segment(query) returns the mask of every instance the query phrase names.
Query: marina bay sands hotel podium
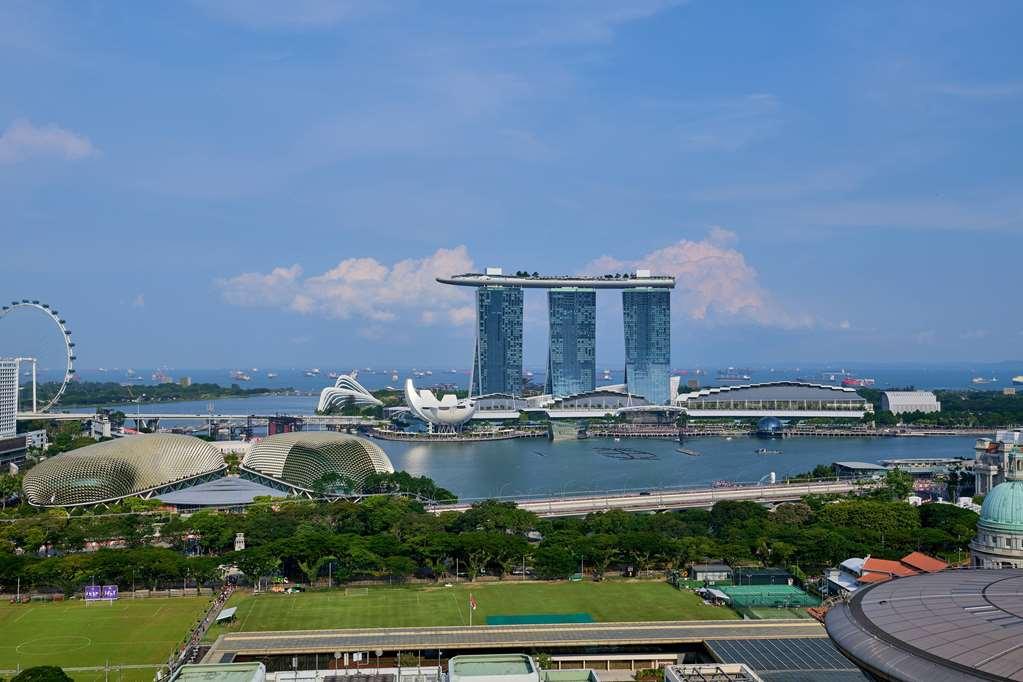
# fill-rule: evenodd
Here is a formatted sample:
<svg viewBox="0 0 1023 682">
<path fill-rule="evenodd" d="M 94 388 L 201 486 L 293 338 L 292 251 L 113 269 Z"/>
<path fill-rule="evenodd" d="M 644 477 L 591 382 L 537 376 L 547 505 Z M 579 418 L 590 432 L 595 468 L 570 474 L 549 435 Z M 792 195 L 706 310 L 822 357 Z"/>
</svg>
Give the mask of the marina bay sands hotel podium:
<svg viewBox="0 0 1023 682">
<path fill-rule="evenodd" d="M 598 276 L 547 276 L 522 272 L 506 276 L 500 268 L 487 268 L 485 273 L 470 273 L 437 279 L 439 283 L 477 288 L 476 334 L 470 392 L 474 396 L 497 394 L 522 396 L 522 350 L 523 288 L 548 289 L 549 327 L 548 359 L 545 392 L 555 397 L 581 394 L 596 389 L 596 298 L 598 290 L 611 289 L 622 290 L 626 389 L 630 394 L 645 397 L 652 405 L 669 403 L 670 349 L 670 291 L 675 285 L 675 277 L 651 275 L 647 270 Z"/>
</svg>

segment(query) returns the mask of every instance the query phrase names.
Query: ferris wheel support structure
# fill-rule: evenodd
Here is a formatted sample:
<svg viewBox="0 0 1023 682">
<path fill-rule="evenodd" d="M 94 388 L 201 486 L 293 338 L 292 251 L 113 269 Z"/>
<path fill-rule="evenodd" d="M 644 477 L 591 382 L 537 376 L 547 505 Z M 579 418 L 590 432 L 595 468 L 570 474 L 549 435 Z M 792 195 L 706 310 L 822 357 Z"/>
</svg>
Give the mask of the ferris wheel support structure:
<svg viewBox="0 0 1023 682">
<path fill-rule="evenodd" d="M 58 312 L 45 303 L 36 300 L 22 299 L 0 307 L 0 321 L 16 309 L 34 309 L 40 311 L 51 319 L 57 327 L 65 348 L 66 366 L 61 384 L 57 392 L 42 408 L 38 410 L 37 395 L 37 359 L 28 357 L 18 358 L 19 364 L 19 378 L 20 376 L 20 361 L 32 362 L 32 376 L 33 392 L 32 401 L 33 413 L 44 413 L 53 408 L 64 394 L 70 381 L 74 378 L 75 372 L 74 363 L 77 358 L 74 351 L 75 345 L 65 320 L 60 317 Z"/>
</svg>

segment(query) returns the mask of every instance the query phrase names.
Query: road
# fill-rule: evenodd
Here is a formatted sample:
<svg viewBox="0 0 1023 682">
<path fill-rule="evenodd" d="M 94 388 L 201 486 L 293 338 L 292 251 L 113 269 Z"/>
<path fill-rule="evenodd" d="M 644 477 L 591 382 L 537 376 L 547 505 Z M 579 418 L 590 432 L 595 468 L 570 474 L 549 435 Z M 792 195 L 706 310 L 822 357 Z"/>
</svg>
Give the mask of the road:
<svg viewBox="0 0 1023 682">
<path fill-rule="evenodd" d="M 236 655 L 259 655 L 348 652 L 380 649 L 385 652 L 442 649 L 446 651 L 470 649 L 528 651 L 544 648 L 589 646 L 618 647 L 633 645 L 666 645 L 701 642 L 707 639 L 736 639 L 825 637 L 825 629 L 816 620 L 752 620 L 601 623 L 504 626 L 442 627 L 256 632 L 240 632 L 221 635 L 204 658 L 204 662 L 231 660 Z"/>
<path fill-rule="evenodd" d="M 528 498 L 510 499 L 520 508 L 528 510 L 545 517 L 580 516 L 595 512 L 617 509 L 634 512 L 652 511 L 687 508 L 708 508 L 723 500 L 747 500 L 759 502 L 775 502 L 794 501 L 811 494 L 846 494 L 862 488 L 864 484 L 853 481 L 838 481 L 833 480 L 808 483 L 786 484 L 745 485 L 728 488 L 711 488 L 622 492 L 568 497 Z M 428 508 L 433 512 L 454 511 L 463 512 L 470 508 L 471 502 L 452 505 L 434 505 Z"/>
</svg>

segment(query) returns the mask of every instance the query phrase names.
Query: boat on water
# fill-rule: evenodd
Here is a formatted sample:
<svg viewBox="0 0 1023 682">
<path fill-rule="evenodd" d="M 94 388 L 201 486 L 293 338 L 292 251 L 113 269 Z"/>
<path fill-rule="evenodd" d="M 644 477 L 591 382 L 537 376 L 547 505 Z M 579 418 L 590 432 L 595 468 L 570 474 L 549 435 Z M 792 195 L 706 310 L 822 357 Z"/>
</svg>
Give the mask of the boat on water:
<svg viewBox="0 0 1023 682">
<path fill-rule="evenodd" d="M 329 371 L 327 376 L 332 379 L 336 379 L 340 376 L 339 375 L 336 371 Z"/>
<path fill-rule="evenodd" d="M 754 453 L 760 455 L 768 455 L 781 454 L 784 452 L 781 450 L 772 449 L 764 448 L 759 448 L 755 450 L 754 449 Z"/>
<path fill-rule="evenodd" d="M 984 385 L 993 383 L 997 382 L 997 378 L 995 377 L 988 378 L 979 376 L 971 378 L 971 383 L 975 385 Z"/>
<path fill-rule="evenodd" d="M 321 372 L 319 368 L 312 368 L 305 371 L 304 375 L 308 377 L 314 377 L 320 375 Z"/>
<path fill-rule="evenodd" d="M 238 381 L 251 381 L 251 376 L 242 371 L 236 370 L 231 373 L 231 379 Z"/>
<path fill-rule="evenodd" d="M 751 374 L 749 370 L 737 369 L 733 367 L 728 367 L 727 369 L 718 371 L 717 376 L 717 381 L 727 381 L 732 382 L 747 381 L 751 380 Z"/>
<path fill-rule="evenodd" d="M 875 384 L 875 380 L 872 378 L 866 378 L 847 376 L 841 380 L 841 386 L 848 388 L 855 388 L 870 387 Z"/>
<path fill-rule="evenodd" d="M 266 374 L 266 378 L 271 379 L 278 377 L 277 373 L 271 372 L 267 372 Z"/>
<path fill-rule="evenodd" d="M 1023 385 L 1023 375 L 1018 375 L 1013 377 L 1011 381 L 1015 385 Z"/>
<path fill-rule="evenodd" d="M 676 451 L 682 454 L 693 457 L 701 456 L 703 454 L 693 449 L 683 448 L 679 447 L 681 448 L 676 448 Z"/>
</svg>

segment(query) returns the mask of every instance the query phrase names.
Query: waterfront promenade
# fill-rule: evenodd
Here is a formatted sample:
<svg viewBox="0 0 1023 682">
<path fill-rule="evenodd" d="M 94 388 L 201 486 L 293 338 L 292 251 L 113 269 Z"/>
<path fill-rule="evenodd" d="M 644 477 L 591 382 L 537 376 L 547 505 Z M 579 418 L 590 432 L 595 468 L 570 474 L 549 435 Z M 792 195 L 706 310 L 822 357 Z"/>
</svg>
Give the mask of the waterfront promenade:
<svg viewBox="0 0 1023 682">
<path fill-rule="evenodd" d="M 736 485 L 728 487 L 715 487 L 628 491 L 612 491 L 575 496 L 505 498 L 521 508 L 543 517 L 581 516 L 614 509 L 633 512 L 640 512 L 690 508 L 709 508 L 722 500 L 741 500 L 765 503 L 777 503 L 798 500 L 807 495 L 849 494 L 874 484 L 851 480 L 827 480 L 803 483 L 791 483 Z M 473 501 L 469 500 L 457 504 L 433 505 L 426 507 L 433 513 L 451 511 L 464 512 L 471 508 Z"/>
</svg>

